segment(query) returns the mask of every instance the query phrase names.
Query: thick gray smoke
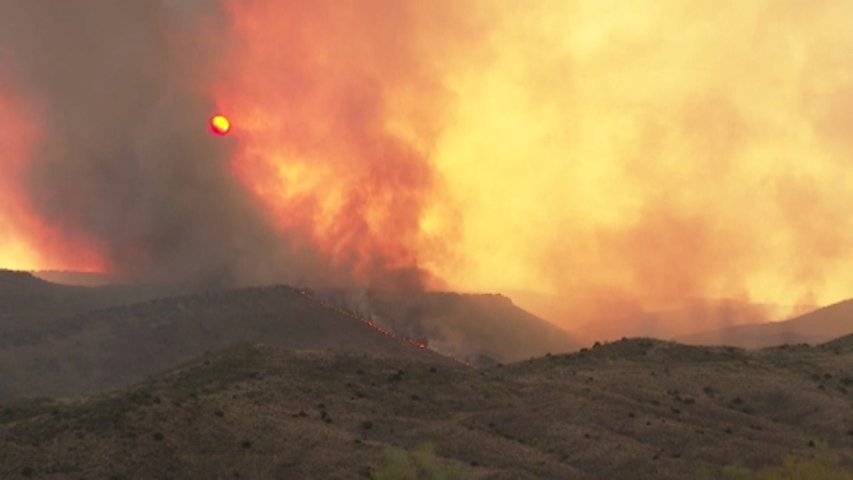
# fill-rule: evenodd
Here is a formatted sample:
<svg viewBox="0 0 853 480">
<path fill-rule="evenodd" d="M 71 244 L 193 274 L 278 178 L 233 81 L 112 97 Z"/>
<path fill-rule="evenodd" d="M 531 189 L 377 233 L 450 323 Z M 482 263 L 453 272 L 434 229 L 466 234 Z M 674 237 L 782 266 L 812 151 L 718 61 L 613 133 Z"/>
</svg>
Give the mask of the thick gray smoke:
<svg viewBox="0 0 853 480">
<path fill-rule="evenodd" d="M 129 280 L 171 279 L 236 283 L 276 280 L 294 282 L 317 280 L 304 277 L 305 272 L 326 271 L 309 251 L 298 251 L 285 236 L 266 225 L 252 199 L 229 174 L 227 160 L 231 151 L 229 139 L 211 136 L 205 123 L 216 108 L 203 88 L 217 72 L 218 32 L 228 21 L 215 2 L 164 0 L 126 1 L 96 0 L 0 0 L 0 76 L 36 108 L 41 133 L 23 179 L 24 189 L 36 214 L 60 232 L 98 241 L 97 248 L 113 261 L 116 272 Z"/>
</svg>

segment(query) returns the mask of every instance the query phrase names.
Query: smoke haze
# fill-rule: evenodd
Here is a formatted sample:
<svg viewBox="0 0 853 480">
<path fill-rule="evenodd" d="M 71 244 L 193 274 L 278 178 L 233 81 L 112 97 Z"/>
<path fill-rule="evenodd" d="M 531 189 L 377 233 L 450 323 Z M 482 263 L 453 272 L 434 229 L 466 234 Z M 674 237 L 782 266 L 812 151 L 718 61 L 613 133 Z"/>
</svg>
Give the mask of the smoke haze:
<svg viewBox="0 0 853 480">
<path fill-rule="evenodd" d="M 853 278 L 850 157 L 853 152 L 853 32 L 847 23 L 853 6 L 837 1 L 731 2 L 541 0 L 532 4 L 507 1 L 151 1 L 127 3 L 85 0 L 66 6 L 43 0 L 0 0 L 0 110 L 7 126 L 0 134 L 5 176 L 0 223 L 0 260 L 11 267 L 104 269 L 130 279 L 191 278 L 245 283 L 266 281 L 402 289 L 440 288 L 505 292 L 565 327 L 607 321 L 607 332 L 650 311 L 676 311 L 680 322 L 735 323 L 764 317 L 756 303 L 786 306 L 824 304 L 849 296 Z M 205 131 L 207 117 L 219 111 L 230 115 L 235 129 L 223 139 Z M 734 299 L 718 309 L 707 307 L 707 299 Z"/>
<path fill-rule="evenodd" d="M 115 270 L 126 279 L 147 280 L 262 281 L 277 277 L 294 281 L 298 276 L 282 276 L 287 271 L 304 275 L 320 266 L 303 254 L 298 261 L 285 236 L 272 231 L 246 191 L 229 175 L 227 166 L 234 145 L 208 136 L 204 122 L 214 110 L 214 101 L 205 87 L 214 73 L 223 40 L 214 34 L 226 24 L 222 13 L 207 3 L 191 11 L 175 2 L 135 2 L 130 4 L 90 0 L 71 4 L 40 1 L 3 2 L 0 41 L 8 69 L 3 75 L 36 115 L 38 132 L 25 166 L 18 171 L 16 189 L 47 232 L 35 241 L 49 259 L 54 255 L 76 267 L 81 257 L 90 257 L 82 266 Z M 76 252 L 54 239 L 57 235 L 84 252 Z M 6 118 L 18 117 L 10 111 Z"/>
</svg>

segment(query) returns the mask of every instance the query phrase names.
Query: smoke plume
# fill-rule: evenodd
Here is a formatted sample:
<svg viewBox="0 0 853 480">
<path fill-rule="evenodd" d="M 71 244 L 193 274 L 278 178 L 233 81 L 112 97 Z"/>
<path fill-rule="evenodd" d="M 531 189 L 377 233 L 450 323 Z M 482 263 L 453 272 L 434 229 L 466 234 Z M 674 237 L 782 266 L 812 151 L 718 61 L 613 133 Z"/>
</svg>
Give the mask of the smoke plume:
<svg viewBox="0 0 853 480">
<path fill-rule="evenodd" d="M 200 278 L 244 282 L 278 281 L 402 289 L 436 288 L 507 293 L 566 327 L 607 321 L 607 329 L 659 311 L 683 323 L 737 323 L 763 316 L 756 303 L 789 306 L 826 303 L 850 296 L 853 186 L 850 169 L 853 99 L 851 7 L 843 2 L 759 1 L 754 2 L 644 1 L 621 5 L 589 0 L 422 2 L 412 0 L 316 1 L 233 0 L 116 2 L 81 0 L 70 6 L 44 0 L 0 0 L 0 111 L 10 124 L 0 135 L 5 176 L 0 234 L 0 260 L 51 268 L 92 267 L 135 279 Z M 207 134 L 204 121 L 216 111 L 230 115 L 235 129 L 224 139 Z M 714 308 L 712 299 L 731 299 Z"/>
<path fill-rule="evenodd" d="M 317 280 L 328 268 L 311 249 L 299 247 L 290 234 L 271 227 L 249 192 L 236 182 L 227 166 L 235 149 L 233 143 L 208 135 L 205 122 L 217 107 L 209 89 L 215 78 L 228 39 L 218 34 L 228 28 L 226 13 L 213 2 L 177 2 L 155 1 L 121 3 L 93 0 L 64 4 L 54 2 L 4 0 L 0 12 L 0 43 L 4 60 L 3 80 L 21 99 L 35 118 L 38 130 L 24 164 L 17 167 L 14 189 L 43 229 L 33 239 L 48 261 L 76 264 L 86 254 L 91 266 L 115 271 L 127 280 L 197 280 L 222 282 L 297 281 Z M 6 119 L 22 117 L 9 111 Z M 72 251 L 67 245 L 76 245 L 80 251 Z"/>
</svg>

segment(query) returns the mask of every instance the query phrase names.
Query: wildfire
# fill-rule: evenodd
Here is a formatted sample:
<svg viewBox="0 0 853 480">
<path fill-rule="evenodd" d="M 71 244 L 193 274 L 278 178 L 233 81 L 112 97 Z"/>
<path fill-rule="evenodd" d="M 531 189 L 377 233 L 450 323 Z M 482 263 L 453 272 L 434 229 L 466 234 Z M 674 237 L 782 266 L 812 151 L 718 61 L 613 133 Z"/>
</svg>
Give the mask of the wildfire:
<svg viewBox="0 0 853 480">
<path fill-rule="evenodd" d="M 379 333 L 399 340 L 418 349 L 425 350 L 430 350 L 428 340 L 424 339 L 415 339 L 396 335 L 396 334 L 376 323 L 372 318 L 359 315 L 350 310 L 339 307 L 318 297 L 309 291 L 304 289 L 299 289 L 291 287 L 293 291 L 295 291 L 306 299 L 316 304 L 322 308 L 331 310 L 339 314 L 360 322 Z"/>
<path fill-rule="evenodd" d="M 254 252 L 254 243 L 224 243 L 211 261 L 196 248 L 224 231 L 240 236 L 243 207 L 259 213 L 263 225 L 251 233 L 287 253 L 276 265 L 271 251 L 257 254 L 267 278 L 301 278 L 321 270 L 320 279 L 380 288 L 435 288 L 500 291 L 546 299 L 555 313 L 574 317 L 648 304 L 667 305 L 690 298 L 732 298 L 783 304 L 832 302 L 850 295 L 853 185 L 846 159 L 851 157 L 853 32 L 847 23 L 853 8 L 845 2 L 784 3 L 763 0 L 722 7 L 705 1 L 647 0 L 620 6 L 594 0 L 541 0 L 535 8 L 510 2 L 382 0 L 376 2 L 221 0 L 219 16 L 182 29 L 177 21 L 209 12 L 159 5 L 144 22 L 129 14 L 120 18 L 146 34 L 127 38 L 147 61 L 111 66 L 129 57 L 119 48 L 113 62 L 80 74 L 70 62 L 44 62 L 19 79 L 4 79 L 3 118 L 23 119 L 0 132 L 4 155 L 0 214 L 0 259 L 7 266 L 138 268 L 145 262 L 171 262 L 165 273 L 192 267 L 214 272 Z M 94 189 L 67 190 L 88 199 L 33 197 L 32 172 L 50 177 L 52 168 L 30 169 L 72 146 L 81 158 L 76 181 L 103 171 L 146 173 L 148 184 L 113 190 L 103 181 Z M 102 88 L 86 90 L 93 75 L 129 84 L 126 104 L 93 119 L 96 129 L 77 129 L 62 99 L 76 99 L 84 89 L 91 106 L 110 105 Z M 239 119 L 239 133 L 230 142 L 205 142 L 194 126 L 213 106 Z M 140 208 L 131 216 L 92 207 L 122 200 L 134 207 L 153 198 L 169 198 L 183 216 L 159 222 L 165 208 Z M 238 218 L 224 228 L 208 218 L 204 195 L 213 183 L 220 198 L 238 199 L 215 211 Z M 101 133 L 127 110 L 144 130 Z M 9 56 L 21 70 L 56 49 Z M 211 118 L 211 131 L 222 136 L 232 128 L 226 117 Z M 107 50 L 111 36 L 125 35 L 131 29 L 115 28 L 94 44 Z M 45 154 L 43 149 L 61 128 L 66 142 Z M 62 18 L 49 25 L 89 27 L 89 22 Z M 155 249 L 159 253 L 123 263 L 116 260 Z M 60 101 L 40 103 L 42 88 Z M 150 188 L 170 179 L 169 187 L 152 195 Z M 213 39 L 215 49 L 187 48 Z M 60 42 L 85 38 L 89 35 L 58 35 Z"/>
<path fill-rule="evenodd" d="M 797 8 L 783 9 L 764 1 L 733 9 L 707 9 L 702 2 L 642 2 L 618 10 L 595 1 L 554 1 L 530 9 L 483 3 L 424 6 L 414 2 L 388 9 L 339 9 L 324 1 L 311 8 L 295 8 L 275 2 L 228 2 L 239 52 L 239 75 L 216 94 L 252 120 L 233 164 L 239 178 L 260 197 L 280 226 L 306 232 L 314 245 L 368 282 L 374 268 L 423 270 L 462 290 L 530 291 L 564 298 L 545 302 L 578 313 L 580 304 L 653 303 L 665 306 L 684 298 L 732 297 L 785 304 L 838 300 L 853 279 L 853 261 L 840 255 L 853 230 L 842 212 L 853 199 L 853 184 L 846 180 L 832 189 L 833 179 L 845 178 L 841 160 L 853 146 L 839 134 L 850 120 L 833 105 L 849 105 L 849 62 L 826 53 L 853 44 L 853 36 L 840 20 L 849 8 L 824 4 L 803 22 Z M 334 34 L 316 36 L 312 24 Z M 436 11 L 455 13 L 436 22 Z"/>
</svg>

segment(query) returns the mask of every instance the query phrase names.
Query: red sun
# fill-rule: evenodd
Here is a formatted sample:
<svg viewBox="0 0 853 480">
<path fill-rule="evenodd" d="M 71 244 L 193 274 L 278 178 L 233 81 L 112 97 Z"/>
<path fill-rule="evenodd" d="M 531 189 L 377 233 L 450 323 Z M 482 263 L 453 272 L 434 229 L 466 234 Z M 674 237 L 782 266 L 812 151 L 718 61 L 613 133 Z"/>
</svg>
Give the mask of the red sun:
<svg viewBox="0 0 853 480">
<path fill-rule="evenodd" d="M 229 120 L 226 116 L 219 114 L 212 116 L 209 122 L 210 128 L 213 133 L 217 135 L 223 136 L 228 134 L 231 128 L 231 124 Z"/>
</svg>

